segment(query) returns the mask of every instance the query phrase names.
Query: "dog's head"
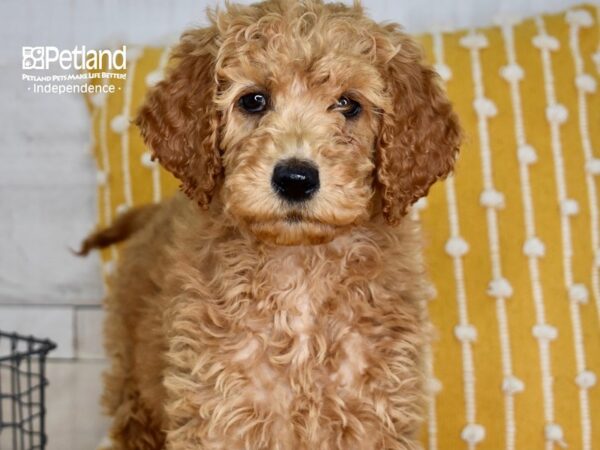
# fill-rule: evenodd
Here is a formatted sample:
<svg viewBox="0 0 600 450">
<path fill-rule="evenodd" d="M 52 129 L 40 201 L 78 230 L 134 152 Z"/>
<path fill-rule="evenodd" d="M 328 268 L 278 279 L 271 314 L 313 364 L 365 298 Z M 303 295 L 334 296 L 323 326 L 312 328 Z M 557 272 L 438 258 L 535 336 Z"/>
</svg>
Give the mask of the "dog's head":
<svg viewBox="0 0 600 450">
<path fill-rule="evenodd" d="M 211 14 L 211 27 L 186 32 L 172 54 L 173 65 L 165 80 L 152 89 L 137 118 L 143 137 L 163 166 L 181 180 L 184 192 L 205 208 L 216 194 L 220 199 L 221 211 L 238 226 L 262 239 L 280 244 L 320 243 L 330 240 L 351 227 L 383 215 L 389 224 L 396 224 L 416 200 L 427 193 L 432 183 L 450 173 L 459 145 L 460 131 L 457 119 L 431 68 L 422 64 L 420 48 L 394 25 L 381 26 L 365 17 L 358 3 L 353 7 L 313 0 L 271 0 L 251 6 L 229 5 L 225 11 Z"/>
</svg>

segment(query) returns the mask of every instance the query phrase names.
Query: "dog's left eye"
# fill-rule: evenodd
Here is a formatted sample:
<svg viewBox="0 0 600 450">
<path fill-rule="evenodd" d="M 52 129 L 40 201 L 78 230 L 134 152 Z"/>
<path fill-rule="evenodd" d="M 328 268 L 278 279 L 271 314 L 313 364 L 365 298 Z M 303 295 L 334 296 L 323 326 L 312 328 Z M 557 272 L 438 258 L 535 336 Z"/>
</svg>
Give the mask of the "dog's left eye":
<svg viewBox="0 0 600 450">
<path fill-rule="evenodd" d="M 337 101 L 335 105 L 335 109 L 343 114 L 347 118 L 352 118 L 357 116 L 362 110 L 361 104 L 356 101 L 345 96 L 341 96 Z"/>
<path fill-rule="evenodd" d="M 268 104 L 268 100 L 266 95 L 262 93 L 251 93 L 245 95 L 240 98 L 239 102 L 239 106 L 246 112 L 251 114 L 255 114 L 263 112 L 267 108 Z"/>
</svg>

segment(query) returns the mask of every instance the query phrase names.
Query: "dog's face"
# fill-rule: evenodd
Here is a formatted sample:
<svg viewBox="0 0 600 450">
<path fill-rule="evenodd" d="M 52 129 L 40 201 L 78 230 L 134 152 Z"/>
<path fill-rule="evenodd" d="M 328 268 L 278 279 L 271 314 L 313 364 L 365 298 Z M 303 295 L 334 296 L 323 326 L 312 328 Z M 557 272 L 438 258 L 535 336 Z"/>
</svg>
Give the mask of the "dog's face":
<svg viewBox="0 0 600 450">
<path fill-rule="evenodd" d="M 224 171 L 224 185 L 221 192 L 225 211 L 261 238 L 283 244 L 303 242 L 317 243 L 329 240 L 344 229 L 368 219 L 374 190 L 374 151 L 378 125 L 376 100 L 384 87 L 381 77 L 370 63 L 350 46 L 335 50 L 335 43 L 325 36 L 322 43 L 292 39 L 286 36 L 278 43 L 278 50 L 268 49 L 262 44 L 246 51 L 247 60 L 232 62 L 221 75 L 228 80 L 227 87 L 217 99 L 223 113 L 222 144 Z"/>
<path fill-rule="evenodd" d="M 174 53 L 175 64 L 166 79 L 152 90 L 137 120 L 143 136 L 162 164 L 181 179 L 186 193 L 205 207 L 215 193 L 220 197 L 220 207 L 229 220 L 263 240 L 285 245 L 325 243 L 349 228 L 383 214 L 390 224 L 397 223 L 410 205 L 426 193 L 431 184 L 451 171 L 460 136 L 457 121 L 431 70 L 421 64 L 421 53 L 411 40 L 392 26 L 382 27 L 364 17 L 359 7 L 325 4 L 318 0 L 274 0 L 251 6 L 232 6 L 212 19 L 212 27 L 186 33 Z"/>
</svg>

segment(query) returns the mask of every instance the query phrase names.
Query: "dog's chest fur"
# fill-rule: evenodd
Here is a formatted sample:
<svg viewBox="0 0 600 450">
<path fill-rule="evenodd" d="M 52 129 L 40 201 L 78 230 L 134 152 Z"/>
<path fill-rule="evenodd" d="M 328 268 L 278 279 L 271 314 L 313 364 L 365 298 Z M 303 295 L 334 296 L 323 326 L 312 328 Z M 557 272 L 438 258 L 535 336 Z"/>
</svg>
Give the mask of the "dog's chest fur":
<svg viewBox="0 0 600 450">
<path fill-rule="evenodd" d="M 338 260 L 336 266 L 318 258 L 312 261 L 311 257 L 296 249 L 281 249 L 278 256 L 271 260 L 272 267 L 257 271 L 256 277 L 272 288 L 269 293 L 257 293 L 256 304 L 249 318 L 247 334 L 238 341 L 244 345 L 234 353 L 232 360 L 240 364 L 241 369 L 255 385 L 255 390 L 249 391 L 249 396 L 256 401 L 265 403 L 266 407 L 281 414 L 287 414 L 295 395 L 308 391 L 318 391 L 335 386 L 340 393 L 344 390 L 350 388 L 365 371 L 367 364 L 365 355 L 368 351 L 369 341 L 352 328 L 352 306 L 337 301 L 339 292 L 344 290 L 344 269 Z M 276 402 L 272 402 L 274 391 L 280 395 Z"/>
<path fill-rule="evenodd" d="M 416 272 L 414 282 L 407 282 L 406 271 L 411 271 L 400 262 L 386 259 L 403 256 L 388 252 L 366 232 L 339 238 L 330 245 L 315 247 L 284 247 L 258 252 L 240 242 L 214 246 L 205 262 L 210 260 L 211 267 L 196 273 L 201 279 L 191 277 L 173 316 L 170 356 L 176 367 L 165 382 L 180 409 L 183 399 L 200 412 L 203 448 L 252 449 L 403 449 L 412 447 L 396 440 L 399 423 L 404 427 L 418 417 L 420 383 L 419 358 L 423 332 L 423 284 Z M 338 436 L 339 442 L 329 442 L 332 436 Z"/>
</svg>

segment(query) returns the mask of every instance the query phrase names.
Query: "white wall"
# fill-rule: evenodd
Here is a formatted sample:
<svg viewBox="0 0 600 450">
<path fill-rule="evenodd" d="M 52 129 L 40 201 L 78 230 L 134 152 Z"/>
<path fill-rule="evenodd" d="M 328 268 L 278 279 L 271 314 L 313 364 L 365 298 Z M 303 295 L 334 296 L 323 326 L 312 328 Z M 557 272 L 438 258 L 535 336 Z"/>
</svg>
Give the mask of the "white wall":
<svg viewBox="0 0 600 450">
<path fill-rule="evenodd" d="M 0 192 L 0 329 L 16 330 L 54 338 L 60 345 L 54 356 L 87 358 L 101 356 L 98 335 L 101 318 L 99 308 L 102 292 L 98 259 L 95 255 L 84 260 L 73 257 L 70 252 L 95 223 L 95 187 L 94 166 L 89 150 L 89 132 L 87 111 L 80 97 L 29 93 L 21 79 L 21 47 L 25 45 L 52 45 L 69 49 L 76 45 L 99 46 L 120 40 L 132 44 L 158 42 L 169 36 L 177 35 L 187 26 L 202 23 L 206 4 L 215 4 L 214 0 L 0 0 Z M 576 2 L 572 0 L 499 1 L 495 0 L 363 0 L 375 19 L 399 21 L 411 32 L 419 32 L 435 26 L 460 27 L 489 24 L 498 12 L 516 12 L 527 15 L 543 11 L 554 11 Z"/>
</svg>

